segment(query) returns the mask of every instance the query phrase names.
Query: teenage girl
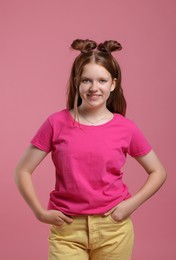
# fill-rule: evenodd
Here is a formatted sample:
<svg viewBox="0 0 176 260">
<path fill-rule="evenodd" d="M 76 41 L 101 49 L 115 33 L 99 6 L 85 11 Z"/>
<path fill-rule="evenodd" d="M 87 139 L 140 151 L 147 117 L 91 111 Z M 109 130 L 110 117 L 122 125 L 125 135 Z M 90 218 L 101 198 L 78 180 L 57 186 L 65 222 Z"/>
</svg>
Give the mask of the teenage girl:
<svg viewBox="0 0 176 260">
<path fill-rule="evenodd" d="M 121 85 L 121 73 L 119 65 L 111 53 L 122 48 L 117 41 L 106 41 L 98 45 L 92 40 L 75 40 L 71 45 L 73 49 L 80 51 L 73 64 L 69 81 L 67 108 L 49 116 L 39 129 L 33 138 L 29 147 L 16 167 L 15 176 L 16 183 L 20 192 L 34 213 L 38 220 L 51 225 L 51 232 L 49 238 L 49 260 L 125 260 L 131 260 L 134 236 L 133 227 L 130 215 L 159 189 L 166 179 L 166 172 L 157 156 L 144 136 L 134 122 L 125 118 L 126 104 Z M 47 210 L 43 208 L 36 194 L 31 175 L 50 151 L 55 166 L 56 176 L 56 182 L 54 190 L 50 194 L 49 204 Z M 122 179 L 123 175 L 121 169 L 125 163 L 127 154 L 135 158 L 148 174 L 147 182 L 132 197 Z"/>
</svg>

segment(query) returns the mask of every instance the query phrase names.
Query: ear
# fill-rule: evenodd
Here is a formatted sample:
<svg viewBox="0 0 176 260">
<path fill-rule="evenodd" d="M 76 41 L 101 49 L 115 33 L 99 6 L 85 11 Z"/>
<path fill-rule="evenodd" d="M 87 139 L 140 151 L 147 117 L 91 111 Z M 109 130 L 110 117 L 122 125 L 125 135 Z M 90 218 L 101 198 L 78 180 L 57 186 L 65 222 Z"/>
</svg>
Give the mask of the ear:
<svg viewBox="0 0 176 260">
<path fill-rule="evenodd" d="M 116 85 L 116 80 L 118 79 L 114 78 L 112 81 L 111 90 L 111 92 L 115 89 Z"/>
</svg>

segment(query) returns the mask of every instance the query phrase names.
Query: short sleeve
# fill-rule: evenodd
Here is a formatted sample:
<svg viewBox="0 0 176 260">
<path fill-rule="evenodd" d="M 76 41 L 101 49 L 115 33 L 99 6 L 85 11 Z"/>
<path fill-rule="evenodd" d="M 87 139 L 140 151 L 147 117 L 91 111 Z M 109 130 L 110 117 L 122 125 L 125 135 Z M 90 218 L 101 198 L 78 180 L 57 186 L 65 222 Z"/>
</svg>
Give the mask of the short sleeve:
<svg viewBox="0 0 176 260">
<path fill-rule="evenodd" d="M 38 130 L 36 134 L 34 136 L 31 141 L 31 144 L 40 149 L 48 153 L 52 150 L 52 140 L 53 132 L 52 127 L 49 121 L 49 119 L 47 119 Z"/>
<path fill-rule="evenodd" d="M 132 130 L 132 134 L 130 143 L 128 149 L 127 153 L 133 157 L 135 157 L 142 156 L 146 154 L 152 150 L 151 146 L 146 138 L 138 127 L 133 123 Z"/>
</svg>

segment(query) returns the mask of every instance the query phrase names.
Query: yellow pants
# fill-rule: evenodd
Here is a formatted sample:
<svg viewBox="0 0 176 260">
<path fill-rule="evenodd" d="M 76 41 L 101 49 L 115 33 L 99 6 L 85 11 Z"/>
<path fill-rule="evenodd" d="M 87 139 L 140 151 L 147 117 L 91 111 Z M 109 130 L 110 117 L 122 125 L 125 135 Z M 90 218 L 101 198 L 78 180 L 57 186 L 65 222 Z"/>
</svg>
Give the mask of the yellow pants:
<svg viewBox="0 0 176 260">
<path fill-rule="evenodd" d="M 73 217 L 73 222 L 70 224 L 65 223 L 60 226 L 51 226 L 51 233 L 49 239 L 49 256 L 48 260 L 113 260 L 130 260 L 132 252 L 134 238 L 133 225 L 130 218 L 127 219 L 121 222 L 116 222 L 110 215 L 106 216 L 96 215 L 91 216 L 83 216 Z"/>
</svg>

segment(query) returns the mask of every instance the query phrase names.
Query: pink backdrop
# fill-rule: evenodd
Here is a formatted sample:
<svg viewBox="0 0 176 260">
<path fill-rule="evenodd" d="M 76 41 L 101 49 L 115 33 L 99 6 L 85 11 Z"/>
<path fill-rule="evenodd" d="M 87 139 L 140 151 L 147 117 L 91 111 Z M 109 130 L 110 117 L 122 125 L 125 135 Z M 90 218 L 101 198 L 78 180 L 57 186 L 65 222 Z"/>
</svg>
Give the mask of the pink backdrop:
<svg viewBox="0 0 176 260">
<path fill-rule="evenodd" d="M 122 43 L 123 51 L 115 54 L 121 65 L 123 73 L 123 85 L 128 104 L 128 116 L 138 124 L 148 138 L 167 169 L 168 173 L 168 178 L 166 183 L 156 196 L 140 208 L 133 216 L 136 234 L 136 243 L 132 260 L 176 260 L 175 244 L 176 240 L 176 230 L 175 187 L 176 183 L 175 168 L 175 138 L 176 128 L 175 124 L 176 74 L 176 39 L 175 30 L 176 20 L 175 15 L 176 5 L 174 0 L 132 0 L 95 0 L 76 0 L 72 1 L 68 0 L 29 0 L 0 0 L 0 28 L 1 32 L 0 41 L 0 62 L 1 70 L 0 84 L 1 88 L 0 99 L 0 107 L 1 129 L 0 142 L 1 146 L 0 181 L 1 220 L 0 229 L 0 259 L 9 260 L 13 259 L 26 260 L 47 259 L 47 248 L 48 226 L 37 221 L 18 193 L 12 176 L 15 165 L 38 127 L 49 114 L 65 107 L 65 99 L 66 85 L 72 61 L 78 53 L 69 51 L 70 44 L 74 38 L 90 38 L 99 42 L 108 39 L 116 39 Z M 47 205 L 49 191 L 54 187 L 54 169 L 50 160 L 49 156 L 34 175 L 34 181 L 43 205 Z M 135 192 L 145 180 L 146 176 L 143 169 L 130 157 L 125 168 L 125 179 L 129 186 L 131 192 Z"/>
</svg>

